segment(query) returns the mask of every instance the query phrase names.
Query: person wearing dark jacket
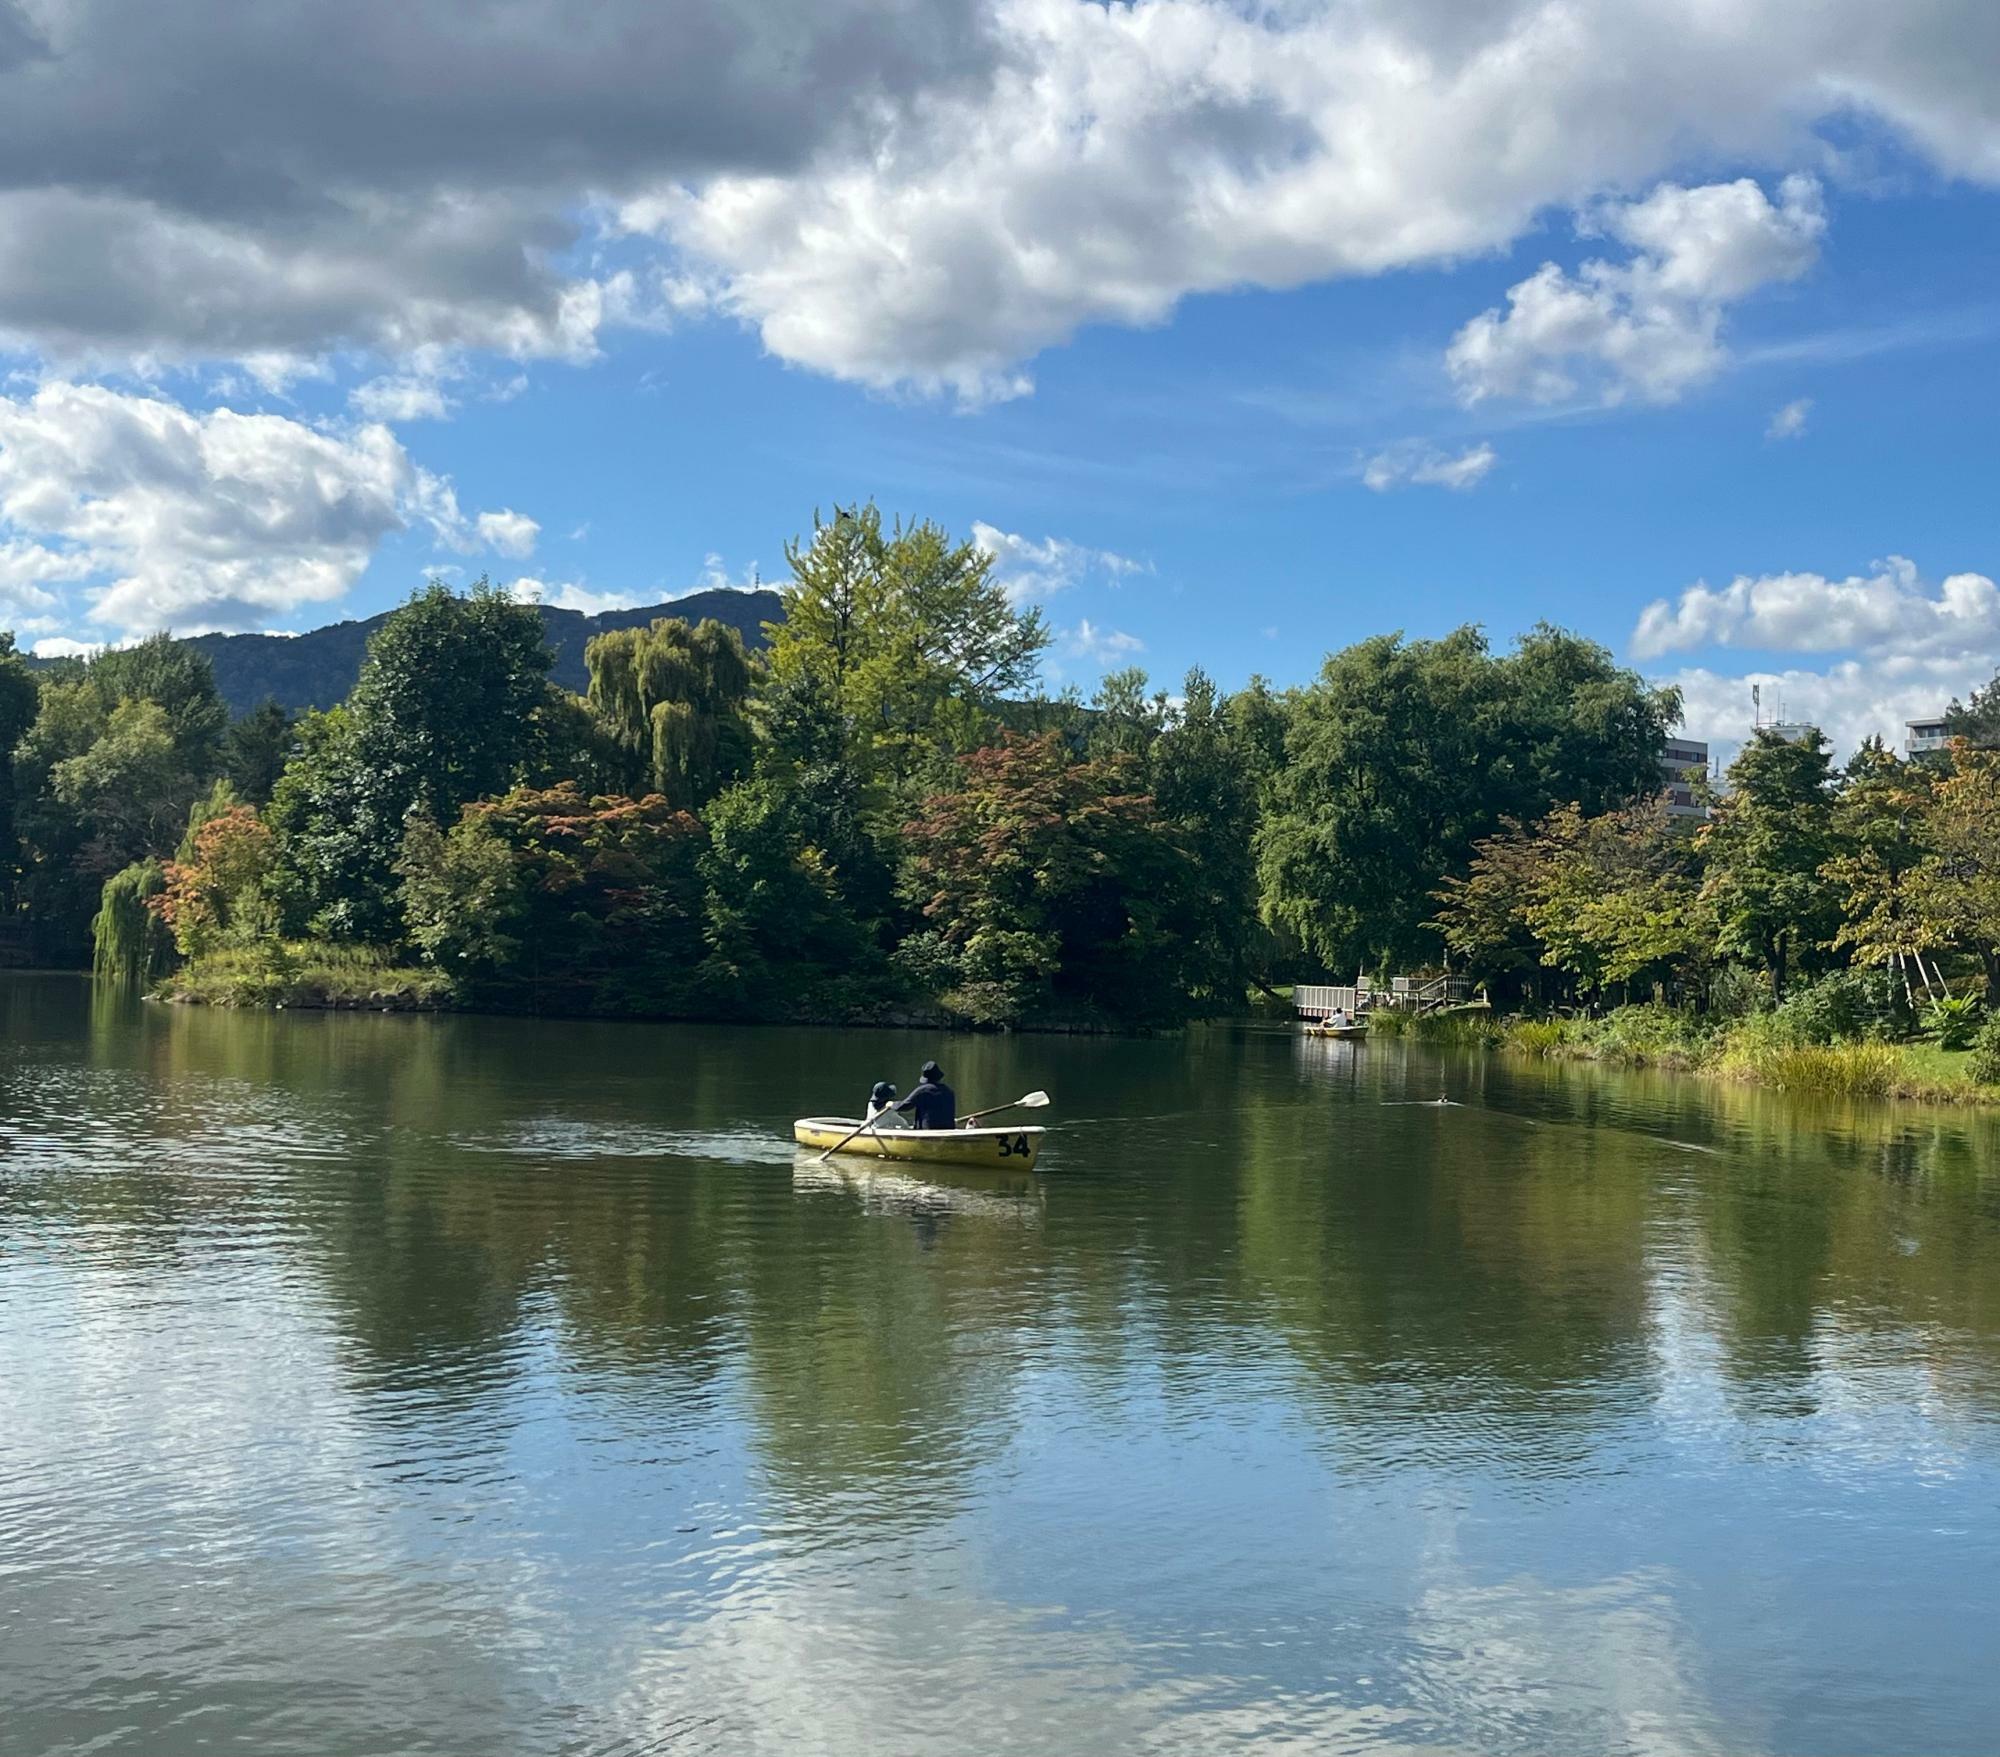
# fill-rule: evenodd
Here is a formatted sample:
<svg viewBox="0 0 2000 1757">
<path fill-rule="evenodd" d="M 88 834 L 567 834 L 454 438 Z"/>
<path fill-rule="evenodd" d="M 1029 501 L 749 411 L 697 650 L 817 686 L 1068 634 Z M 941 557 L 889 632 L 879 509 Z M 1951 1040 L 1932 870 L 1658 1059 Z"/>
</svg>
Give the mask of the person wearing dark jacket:
<svg viewBox="0 0 2000 1757">
<path fill-rule="evenodd" d="M 950 1130 L 956 1127 L 955 1093 L 945 1082 L 943 1072 L 935 1061 L 927 1061 L 921 1069 L 919 1083 L 906 1098 L 893 1107 L 898 1110 L 910 1112 L 917 1128 L 927 1130 Z"/>
</svg>

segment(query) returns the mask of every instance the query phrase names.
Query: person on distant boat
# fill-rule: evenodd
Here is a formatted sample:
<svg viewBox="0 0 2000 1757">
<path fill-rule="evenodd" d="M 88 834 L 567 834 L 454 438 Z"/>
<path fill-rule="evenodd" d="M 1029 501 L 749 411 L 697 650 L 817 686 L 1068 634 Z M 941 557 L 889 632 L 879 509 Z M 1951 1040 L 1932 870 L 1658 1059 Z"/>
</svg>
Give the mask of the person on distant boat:
<svg viewBox="0 0 2000 1757">
<path fill-rule="evenodd" d="M 927 1130 L 950 1130 L 956 1127 L 955 1093 L 945 1081 L 942 1068 L 933 1060 L 925 1063 L 920 1071 L 920 1080 L 909 1096 L 893 1107 L 897 1110 L 911 1113 L 917 1128 Z"/>
<path fill-rule="evenodd" d="M 881 1127 L 898 1128 L 907 1127 L 908 1123 L 895 1109 L 896 1089 L 893 1083 L 884 1080 L 876 1083 L 872 1089 L 866 1112 L 866 1120 L 871 1123 L 879 1123 Z"/>
</svg>

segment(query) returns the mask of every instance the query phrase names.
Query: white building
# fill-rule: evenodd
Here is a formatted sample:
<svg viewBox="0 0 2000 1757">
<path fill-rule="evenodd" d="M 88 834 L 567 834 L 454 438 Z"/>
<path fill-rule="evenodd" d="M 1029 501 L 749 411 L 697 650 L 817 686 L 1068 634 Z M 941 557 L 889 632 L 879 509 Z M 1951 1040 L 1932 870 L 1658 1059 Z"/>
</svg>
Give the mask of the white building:
<svg viewBox="0 0 2000 1757">
<path fill-rule="evenodd" d="M 1709 773 L 1709 745 L 1705 741 L 1669 736 L 1661 750 L 1659 761 L 1668 798 L 1668 812 L 1671 817 L 1700 819 L 1708 815 L 1708 808 L 1698 801 L 1691 775 L 1698 772 L 1705 779 Z"/>
<path fill-rule="evenodd" d="M 1920 755 L 1943 751 L 1947 746 L 1949 737 L 1946 718 L 1941 716 L 1906 721 L 1906 755 L 1913 759 Z"/>
</svg>

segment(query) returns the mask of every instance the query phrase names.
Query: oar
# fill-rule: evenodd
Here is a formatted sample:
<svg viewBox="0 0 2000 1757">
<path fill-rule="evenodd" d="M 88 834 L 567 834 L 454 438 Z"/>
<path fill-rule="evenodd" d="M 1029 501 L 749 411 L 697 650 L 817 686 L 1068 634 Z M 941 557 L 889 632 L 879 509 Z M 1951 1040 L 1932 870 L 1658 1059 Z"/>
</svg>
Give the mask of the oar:
<svg viewBox="0 0 2000 1757">
<path fill-rule="evenodd" d="M 873 1131 L 884 1112 L 875 1117 L 866 1119 L 839 1142 L 825 1151 L 815 1163 L 823 1163 L 835 1153 L 839 1151 L 863 1132 Z"/>
<path fill-rule="evenodd" d="M 1052 1102 L 1048 1092 L 1037 1090 L 1009 1103 L 968 1114 L 959 1120 L 959 1127 L 968 1127 L 981 1118 L 1009 1109 L 1046 1107 Z"/>
</svg>

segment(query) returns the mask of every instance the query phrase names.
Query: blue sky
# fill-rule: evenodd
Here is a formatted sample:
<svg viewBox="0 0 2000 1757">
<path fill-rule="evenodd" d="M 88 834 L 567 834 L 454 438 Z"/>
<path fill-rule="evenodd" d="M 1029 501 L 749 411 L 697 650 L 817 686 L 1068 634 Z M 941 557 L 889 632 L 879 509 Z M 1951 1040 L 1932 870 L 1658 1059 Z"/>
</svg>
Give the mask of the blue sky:
<svg viewBox="0 0 2000 1757">
<path fill-rule="evenodd" d="M 482 17 L 425 4 L 354 8 L 352 55 L 328 59 L 312 8 L 276 3 L 254 43 L 202 8 L 135 45 L 98 0 L 0 8 L 1 152 L 22 170 L 0 201 L 0 614 L 47 651 L 174 627 L 299 628 L 387 607 L 435 568 L 589 608 L 784 574 L 783 545 L 822 506 L 863 497 L 981 538 L 1058 631 L 1049 676 L 1088 687 L 1110 665 L 1302 682 L 1327 650 L 1389 627 L 1427 635 L 1476 620 L 1501 642 L 1543 617 L 1580 630 L 1689 693 L 1691 733 L 1739 738 L 1754 677 L 1845 745 L 1987 679 L 2000 661 L 1994 390 L 2000 345 L 2000 26 L 1973 0 L 1879 9 L 1833 0 L 1804 22 L 1775 0 L 1494 5 L 1327 0 L 1253 16 L 1211 0 L 934 0 L 774 9 L 761 30 L 701 1 L 592 41 L 533 4 Z M 200 102 L 148 112 L 135 77 L 174 62 Z"/>
</svg>

